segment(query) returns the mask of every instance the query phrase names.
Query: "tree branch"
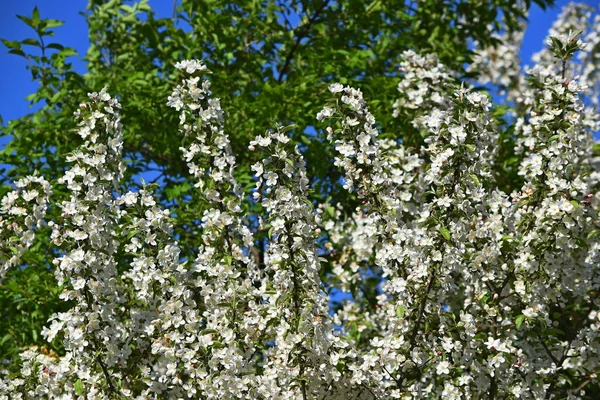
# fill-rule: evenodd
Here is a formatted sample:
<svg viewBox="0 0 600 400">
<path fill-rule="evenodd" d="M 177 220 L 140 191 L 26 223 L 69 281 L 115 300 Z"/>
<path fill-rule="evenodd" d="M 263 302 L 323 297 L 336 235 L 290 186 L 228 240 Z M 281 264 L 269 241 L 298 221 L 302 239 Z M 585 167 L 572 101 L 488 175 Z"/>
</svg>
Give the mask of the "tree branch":
<svg viewBox="0 0 600 400">
<path fill-rule="evenodd" d="M 282 67 L 279 71 L 279 75 L 277 79 L 277 83 L 282 83 L 283 77 L 287 72 L 291 63 L 294 54 L 300 46 L 300 43 L 308 34 L 312 25 L 318 17 L 322 11 L 326 8 L 330 0 L 325 0 L 323 3 L 308 20 L 306 24 L 302 25 L 297 36 L 294 44 L 286 56 L 284 63 Z"/>
</svg>

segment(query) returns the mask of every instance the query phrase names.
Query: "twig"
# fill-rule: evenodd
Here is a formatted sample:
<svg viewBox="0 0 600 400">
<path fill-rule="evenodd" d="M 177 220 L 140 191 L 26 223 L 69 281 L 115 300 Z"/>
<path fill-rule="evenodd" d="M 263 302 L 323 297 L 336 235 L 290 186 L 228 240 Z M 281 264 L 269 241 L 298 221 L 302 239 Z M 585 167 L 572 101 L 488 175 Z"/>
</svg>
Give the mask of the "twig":
<svg viewBox="0 0 600 400">
<path fill-rule="evenodd" d="M 326 7 L 329 3 L 330 0 L 325 0 L 319 9 L 317 9 L 313 16 L 309 18 L 306 24 L 300 27 L 300 31 L 296 37 L 296 41 L 288 53 L 285 59 L 284 64 L 280 70 L 277 80 L 278 84 L 282 82 L 284 74 L 286 74 L 291 62 L 293 54 L 295 53 L 300 45 L 300 43 L 308 34 L 312 25 L 315 21 L 319 15 Z"/>
</svg>

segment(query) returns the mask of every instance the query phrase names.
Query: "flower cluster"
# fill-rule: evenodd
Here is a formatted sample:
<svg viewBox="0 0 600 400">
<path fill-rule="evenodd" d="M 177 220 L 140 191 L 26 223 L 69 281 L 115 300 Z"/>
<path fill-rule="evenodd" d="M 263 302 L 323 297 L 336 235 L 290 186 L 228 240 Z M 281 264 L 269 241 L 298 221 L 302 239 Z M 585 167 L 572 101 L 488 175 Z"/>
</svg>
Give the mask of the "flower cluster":
<svg viewBox="0 0 600 400">
<path fill-rule="evenodd" d="M 184 79 L 183 85 L 177 87 L 169 99 L 169 105 L 180 111 L 180 129 L 188 143 L 181 150 L 198 189 L 198 194 L 204 202 L 201 220 L 202 236 L 196 259 L 191 262 L 178 284 L 182 291 L 169 312 L 181 315 L 175 327 L 177 332 L 167 343 L 163 343 L 165 353 L 169 354 L 173 370 L 172 384 L 180 384 L 184 393 L 199 393 L 208 398 L 228 398 L 253 397 L 254 390 L 253 377 L 257 343 L 260 336 L 257 324 L 256 308 L 260 298 L 254 283 L 260 281 L 260 274 L 256 269 L 249 250 L 253 245 L 253 235 L 244 221 L 241 204 L 241 190 L 233 175 L 235 164 L 228 138 L 223 129 L 224 115 L 218 99 L 212 97 L 210 82 L 193 75 L 206 69 L 199 60 L 179 62 L 176 67 L 192 76 Z"/>
<path fill-rule="evenodd" d="M 263 148 L 269 156 L 252 167 L 258 179 L 255 195 L 260 201 L 266 213 L 261 224 L 269 227 L 269 240 L 265 260 L 265 272 L 268 277 L 268 289 L 270 293 L 265 300 L 262 325 L 269 327 L 266 334 L 275 345 L 265 352 L 264 374 L 261 378 L 260 393 L 265 397 L 297 399 L 319 398 L 335 392 L 346 394 L 351 393 L 351 388 L 342 376 L 346 343 L 334 333 L 328 314 L 328 298 L 324 292 L 320 276 L 321 268 L 315 241 L 319 237 L 318 219 L 308 198 L 308 182 L 304 160 L 297 147 L 287 144 L 290 140 L 281 128 L 274 133 L 258 137 L 250 143 L 252 147 Z"/>
<path fill-rule="evenodd" d="M 560 71 L 562 67 L 560 63 L 556 58 L 552 48 L 554 44 L 551 38 L 560 38 L 562 44 L 571 41 L 581 41 L 581 39 L 576 39 L 575 35 L 581 32 L 587 27 L 590 16 L 591 7 L 585 5 L 580 3 L 570 3 L 565 6 L 550 29 L 546 43 L 549 46 L 534 54 L 532 61 L 541 66 L 550 66 L 554 67 L 556 71 Z"/>
<path fill-rule="evenodd" d="M 345 187 L 350 190 L 355 187 L 356 183 L 361 186 L 382 184 L 381 175 L 375 172 L 371 175 L 370 171 L 381 171 L 376 155 L 378 154 L 378 144 L 375 139 L 378 133 L 375 127 L 375 119 L 366 106 L 360 91 L 349 87 L 344 88 L 341 84 L 330 85 L 330 91 L 334 93 L 342 93 L 340 100 L 349 114 L 343 118 L 339 132 L 335 132 L 329 127 L 327 131 L 327 139 L 332 140 L 336 135 L 335 147 L 339 155 L 335 160 L 334 164 L 345 172 Z M 317 120 L 321 121 L 332 116 L 336 109 L 327 106 L 317 116 Z M 369 184 L 367 178 L 371 176 L 379 178 Z"/>
<path fill-rule="evenodd" d="M 400 67 L 401 79 L 397 87 L 400 96 L 395 102 L 393 116 L 397 118 L 402 114 L 409 114 L 412 118 L 412 124 L 418 128 L 422 126 L 421 116 L 446 109 L 450 105 L 447 95 L 448 87 L 453 85 L 455 81 L 451 71 L 446 68 L 434 54 L 422 56 L 411 50 L 402 53 Z"/>
<path fill-rule="evenodd" d="M 575 379 L 585 379 L 589 366 L 598 362 L 598 354 L 594 344 L 598 339 L 597 331 L 586 320 L 595 306 L 599 281 L 597 273 L 599 243 L 594 237 L 598 219 L 594 189 L 597 185 L 597 175 L 591 175 L 592 140 L 585 110 L 580 97 L 583 90 L 575 78 L 566 83 L 560 75 L 540 75 L 538 89 L 532 91 L 531 107 L 525 117 L 519 120 L 520 136 L 518 142 L 523 155 L 518 173 L 525 177 L 522 189 L 511 196 L 518 206 L 515 215 L 517 224 L 515 248 L 519 255 L 514 261 L 514 280 L 515 306 L 519 305 L 526 322 L 532 326 L 536 323 L 559 329 L 546 338 L 533 341 L 525 339 L 522 347 L 531 359 L 534 354 L 542 354 L 547 364 L 534 366 L 537 373 L 551 380 L 564 371 Z M 575 303 L 584 309 L 582 322 L 575 324 L 564 320 L 572 313 L 570 309 Z M 561 332 L 567 332 L 566 340 L 558 340 Z"/>
<path fill-rule="evenodd" d="M 598 359 L 596 325 L 587 319 L 596 308 L 598 288 L 595 197 L 592 193 L 596 175 L 590 175 L 591 140 L 584 110 L 578 96 L 581 88 L 574 80 L 565 85 L 560 75 L 546 75 L 527 92 L 528 116 L 517 121 L 518 138 L 516 152 L 523 155 L 519 173 L 526 177 L 522 190 L 509 195 L 495 186 L 494 166 L 498 136 L 489 113 L 491 105 L 486 96 L 460 87 L 455 88 L 455 97 L 422 119 L 427 130 L 423 157 L 430 162 L 417 179 L 426 192 L 416 203 L 412 214 L 398 213 L 376 186 L 358 186 L 358 194 L 381 206 L 365 217 L 358 213 L 342 229 L 329 224 L 333 246 L 343 243 L 356 250 L 339 257 L 338 276 L 348 289 L 359 279 L 357 264 L 369 262 L 382 267 L 384 279 L 376 309 L 368 314 L 349 305 L 338 312 L 336 321 L 349 329 L 358 327 L 372 338 L 362 344 L 364 350 L 349 366 L 354 384 L 367 382 L 372 392 L 399 399 L 407 394 L 419 398 L 433 393 L 438 398 L 477 398 L 498 394 L 538 398 L 566 383 L 564 375 L 584 383 Z M 380 161 L 381 170 L 368 170 L 367 182 L 385 182 L 387 162 Z M 573 319 L 574 309 L 583 310 L 576 327 L 565 325 L 565 318 Z M 327 108 L 328 115 L 342 114 L 352 119 L 351 109 Z M 373 137 L 373 148 L 380 149 L 379 139 Z M 376 159 L 386 160 L 382 153 Z"/>
<path fill-rule="evenodd" d="M 3 196 L 0 211 L 0 282 L 9 269 L 18 265 L 25 251 L 32 246 L 35 240 L 35 230 L 42 227 L 52 189 L 48 181 L 38 176 L 30 176 L 14 183 L 17 189 Z"/>
<path fill-rule="evenodd" d="M 60 220 L 47 223 L 52 227 L 52 241 L 64 254 L 54 259 L 55 275 L 59 284 L 65 286 L 60 298 L 67 301 L 73 301 L 77 304 L 69 311 L 55 315 L 50 319 L 51 324 L 42 333 L 50 342 L 60 335 L 67 354 L 59 360 L 31 354 L 24 356 L 23 374 L 28 380 L 12 382 L 8 389 L 17 398 L 17 393 L 26 397 L 51 397 L 58 392 L 57 384 L 63 386 L 62 397 L 82 391 L 87 387 L 93 397 L 104 387 L 113 392 L 119 375 L 110 376 L 110 371 L 128 361 L 127 330 L 120 322 L 125 311 L 116 305 L 124 303 L 123 288 L 118 279 L 119 274 L 115 257 L 118 247 L 116 233 L 118 214 L 115 208 L 113 193 L 123 175 L 121 123 L 118 112 L 120 104 L 104 91 L 90 94 L 90 103 L 81 105 L 75 116 L 79 119 L 77 134 L 84 140 L 83 145 L 67 159 L 74 165 L 58 182 L 65 185 L 71 197 L 58 205 L 62 212 Z M 48 361 L 47 365 L 39 361 Z"/>
</svg>

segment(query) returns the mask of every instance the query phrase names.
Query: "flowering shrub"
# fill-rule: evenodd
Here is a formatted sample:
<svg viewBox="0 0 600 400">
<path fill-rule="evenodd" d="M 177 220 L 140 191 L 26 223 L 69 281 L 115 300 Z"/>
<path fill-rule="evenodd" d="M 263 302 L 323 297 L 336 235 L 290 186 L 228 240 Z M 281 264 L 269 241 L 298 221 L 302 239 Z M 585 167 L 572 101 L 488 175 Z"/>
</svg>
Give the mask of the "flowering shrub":
<svg viewBox="0 0 600 400">
<path fill-rule="evenodd" d="M 119 101 L 106 92 L 92 93 L 76 113 L 81 146 L 67 158 L 71 166 L 58 181 L 69 198 L 53 203 L 49 182 L 35 175 L 16 182 L 16 190 L 3 197 L 0 221 L 0 277 L 19 264 L 38 228 L 51 227 L 55 278 L 63 288 L 61 299 L 74 306 L 54 314 L 41 333 L 58 351 L 30 346 L 0 372 L 0 399 L 136 398 L 266 399 L 509 398 L 580 398 L 599 394 L 600 353 L 600 228 L 598 222 L 600 172 L 593 156 L 592 134 L 599 128 L 597 112 L 581 98 L 586 88 L 566 70 L 574 53 L 585 46 L 574 35 L 558 33 L 550 39 L 549 53 L 559 60 L 557 67 L 544 55 L 526 80 L 510 74 L 510 81 L 501 81 L 513 108 L 514 129 L 506 140 L 503 123 L 487 95 L 460 82 L 434 56 L 405 51 L 394 116 L 413 114 L 413 127 L 421 132 L 422 146 L 413 147 L 381 135 L 361 91 L 338 83 L 331 85 L 332 101 L 317 115 L 336 154 L 334 164 L 342 172 L 344 188 L 357 196 L 363 204 L 347 217 L 339 204 L 313 204 L 303 154 L 287 133 L 292 127 L 278 127 L 250 141 L 250 149 L 265 156 L 252 167 L 256 187 L 246 194 L 234 174 L 236 163 L 224 126 L 225 114 L 202 74 L 209 72 L 200 60 L 187 60 L 175 64 L 185 78 L 168 99 L 168 105 L 179 113 L 182 155 L 195 181 L 193 195 L 199 197 L 197 250 L 181 249 L 173 229 L 173 213 L 156 200 L 151 184 L 136 192 L 123 190 L 120 185 L 125 170 Z M 518 190 L 505 192 L 498 171 L 508 141 L 512 146 L 512 169 L 522 184 Z M 353 296 L 332 310 L 333 288 Z M 263 259 L 255 255 L 258 235 L 266 235 Z M 47 220 L 46 208 L 60 209 L 60 218 Z M 595 84 L 594 71 L 584 67 L 586 83 Z M 375 298 L 364 288 L 375 280 Z M 488 66 L 494 60 L 482 54 L 480 62 Z"/>
</svg>

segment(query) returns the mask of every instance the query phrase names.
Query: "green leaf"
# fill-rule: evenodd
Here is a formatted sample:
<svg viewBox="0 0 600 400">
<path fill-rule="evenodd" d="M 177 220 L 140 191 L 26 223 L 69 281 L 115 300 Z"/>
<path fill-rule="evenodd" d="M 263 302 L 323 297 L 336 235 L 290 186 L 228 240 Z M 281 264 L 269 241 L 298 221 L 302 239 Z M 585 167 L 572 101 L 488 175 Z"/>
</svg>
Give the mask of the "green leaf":
<svg viewBox="0 0 600 400">
<path fill-rule="evenodd" d="M 20 42 L 16 41 L 9 41 L 4 39 L 0 39 L 4 45 L 10 49 L 20 49 L 21 47 L 21 46 Z"/>
<path fill-rule="evenodd" d="M 184 182 L 178 185 L 177 185 L 172 188 L 166 189 L 167 197 L 168 195 L 169 200 L 171 200 L 182 195 L 183 194 L 188 192 L 192 189 L 192 185 L 188 182 Z"/>
<path fill-rule="evenodd" d="M 480 299 L 481 303 L 486 304 L 489 300 L 491 297 L 491 293 L 487 292 L 489 293 L 484 294 Z"/>
<path fill-rule="evenodd" d="M 521 326 L 525 319 L 525 317 L 524 315 L 520 315 L 516 318 L 515 323 L 516 329 L 519 330 Z"/>
<path fill-rule="evenodd" d="M 335 211 L 334 207 L 330 206 L 331 205 L 326 205 L 324 208 L 326 213 L 332 218 L 335 218 Z"/>
<path fill-rule="evenodd" d="M 505 162 L 506 165 L 512 165 L 520 161 L 520 158 L 516 156 L 511 156 L 513 157 L 509 157 Z"/>
<path fill-rule="evenodd" d="M 32 13 L 32 24 L 35 26 L 39 25 L 40 19 L 39 9 L 35 6 Z"/>
<path fill-rule="evenodd" d="M 138 230 L 134 229 L 134 230 L 129 231 L 127 235 L 127 240 L 131 239 L 131 238 L 140 233 L 140 230 Z"/>
<path fill-rule="evenodd" d="M 481 185 L 479 180 L 476 174 L 470 174 L 470 176 L 472 180 L 475 185 L 475 186 L 479 187 Z"/>
<path fill-rule="evenodd" d="M 405 312 L 405 306 L 403 305 L 399 305 L 396 309 L 396 316 L 399 318 L 404 318 Z"/>
<path fill-rule="evenodd" d="M 51 43 L 46 46 L 46 48 L 47 48 L 59 50 L 63 50 L 64 48 L 64 46 L 60 44 L 56 43 Z"/>
<path fill-rule="evenodd" d="M 28 38 L 21 41 L 21 43 L 25 45 L 29 45 L 39 47 L 41 48 L 41 45 L 39 41 L 35 39 L 31 38 Z"/>
<path fill-rule="evenodd" d="M 122 10 L 126 13 L 130 14 L 135 12 L 135 8 L 131 6 L 124 4 L 125 5 L 121 5 L 120 8 Z"/>
<path fill-rule="evenodd" d="M 375 0 L 370 4 L 368 5 L 366 9 L 366 13 L 369 14 L 369 13 L 381 10 L 382 7 L 381 0 Z"/>
<path fill-rule="evenodd" d="M 5 335 L 4 335 L 0 341 L 0 345 L 2 345 L 9 340 L 12 339 L 12 335 L 11 334 L 7 334 Z"/>
<path fill-rule="evenodd" d="M 12 49 L 7 53 L 18 55 L 27 58 L 26 54 L 20 49 Z"/>
<path fill-rule="evenodd" d="M 566 333 L 562 330 L 555 328 L 548 328 L 544 330 L 544 334 L 545 336 L 549 336 L 552 335 L 560 338 L 561 337 Z"/>
<path fill-rule="evenodd" d="M 23 21 L 28 26 L 33 28 L 34 26 L 31 18 L 25 16 L 17 15 L 17 18 Z"/>
<path fill-rule="evenodd" d="M 442 226 L 439 230 L 440 233 L 446 241 L 450 241 L 451 237 L 451 233 L 447 228 L 443 227 Z"/>
<path fill-rule="evenodd" d="M 59 20 L 51 19 L 45 19 L 46 27 L 47 28 L 53 28 L 58 27 L 63 25 L 63 22 Z"/>
<path fill-rule="evenodd" d="M 80 378 L 75 383 L 74 385 L 75 393 L 80 396 L 83 395 L 83 389 L 84 391 L 83 383 Z"/>
<path fill-rule="evenodd" d="M 61 56 L 66 57 L 73 56 L 79 54 L 72 48 L 67 47 L 60 51 Z"/>
</svg>

